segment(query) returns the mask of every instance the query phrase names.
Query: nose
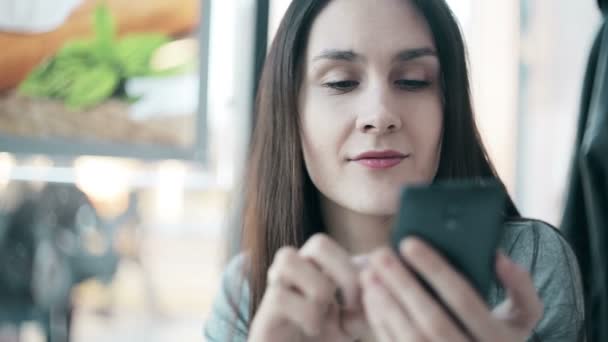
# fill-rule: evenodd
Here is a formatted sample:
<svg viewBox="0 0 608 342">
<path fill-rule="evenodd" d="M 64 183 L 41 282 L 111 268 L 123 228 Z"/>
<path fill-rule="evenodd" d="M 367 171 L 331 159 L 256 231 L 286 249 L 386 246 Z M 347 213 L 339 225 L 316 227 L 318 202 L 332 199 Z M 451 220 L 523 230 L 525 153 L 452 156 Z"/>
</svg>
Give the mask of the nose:
<svg viewBox="0 0 608 342">
<path fill-rule="evenodd" d="M 388 95 L 379 92 L 374 95 L 367 98 L 367 106 L 362 106 L 362 111 L 357 118 L 356 126 L 359 131 L 363 133 L 380 135 L 390 133 L 398 130 L 402 127 L 402 122 L 400 117 L 391 104 L 391 100 Z"/>
</svg>

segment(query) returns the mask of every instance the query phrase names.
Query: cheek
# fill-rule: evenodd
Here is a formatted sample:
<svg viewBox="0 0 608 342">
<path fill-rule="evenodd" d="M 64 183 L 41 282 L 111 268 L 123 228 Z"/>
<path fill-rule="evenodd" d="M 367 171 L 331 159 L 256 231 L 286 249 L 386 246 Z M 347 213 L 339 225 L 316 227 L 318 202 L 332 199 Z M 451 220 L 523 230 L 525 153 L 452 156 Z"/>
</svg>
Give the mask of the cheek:
<svg viewBox="0 0 608 342">
<path fill-rule="evenodd" d="M 440 153 L 443 134 L 443 113 L 438 109 L 437 114 L 431 119 L 429 123 L 427 132 L 429 132 L 428 135 L 422 137 L 419 139 L 424 140 L 423 145 L 426 150 L 425 153 L 428 159 L 429 167 L 433 169 L 433 173 L 435 172 L 439 162 Z"/>
<path fill-rule="evenodd" d="M 342 179 L 344 175 L 344 158 L 346 157 L 344 149 L 344 145 L 352 126 L 348 124 L 346 115 L 338 115 L 342 112 L 336 111 L 333 107 L 317 103 L 309 103 L 305 112 L 301 112 L 301 138 L 305 167 L 311 180 L 318 190 L 329 197 L 336 192 L 337 180 Z"/>
<path fill-rule="evenodd" d="M 331 161 L 331 153 L 334 149 L 332 145 L 332 138 L 330 133 L 327 129 L 327 125 L 322 125 L 318 115 L 310 115 L 310 113 L 304 113 L 301 122 L 301 139 L 304 159 L 306 168 L 311 178 L 315 183 L 322 173 L 326 172 L 325 169 Z"/>
<path fill-rule="evenodd" d="M 411 117 L 411 121 L 408 126 L 408 134 L 411 138 L 413 143 L 416 156 L 416 169 L 427 178 L 432 179 L 438 166 L 443 132 L 443 111 L 440 103 L 432 103 L 420 108 L 417 115 Z"/>
<path fill-rule="evenodd" d="M 314 186 L 322 193 L 327 195 L 333 192 L 332 180 L 337 178 L 340 173 L 340 166 L 336 162 L 335 152 L 331 148 L 331 143 L 330 139 L 317 129 L 312 131 L 302 132 L 302 151 L 304 160 L 305 168 Z"/>
<path fill-rule="evenodd" d="M 337 164 L 340 160 L 342 151 L 342 147 L 349 134 L 349 117 L 341 110 L 332 105 L 333 104 L 318 100 L 316 101 L 309 101 L 303 111 L 301 111 L 301 133 L 304 156 L 307 164 L 314 165 L 318 164 L 326 168 Z"/>
<path fill-rule="evenodd" d="M 331 173 L 337 172 L 339 159 L 339 148 L 335 138 L 330 133 L 316 128 L 315 130 L 311 131 L 302 132 L 302 143 L 303 155 L 306 167 L 310 175 L 313 180 L 323 177 L 324 178 L 331 175 Z"/>
<path fill-rule="evenodd" d="M 430 157 L 434 156 L 439 153 L 438 148 L 442 139 L 443 125 L 443 113 L 437 108 L 432 114 L 425 117 L 421 122 L 421 126 L 419 130 L 417 130 L 416 135 L 417 144 L 423 149 L 426 155 Z"/>
</svg>

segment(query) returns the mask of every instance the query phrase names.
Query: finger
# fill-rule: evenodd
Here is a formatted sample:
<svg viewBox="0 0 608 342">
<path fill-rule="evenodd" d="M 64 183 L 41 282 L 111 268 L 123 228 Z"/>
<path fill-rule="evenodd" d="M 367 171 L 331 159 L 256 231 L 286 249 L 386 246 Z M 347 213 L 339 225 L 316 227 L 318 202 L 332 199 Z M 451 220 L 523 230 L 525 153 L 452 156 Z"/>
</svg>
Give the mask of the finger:
<svg viewBox="0 0 608 342">
<path fill-rule="evenodd" d="M 320 334 L 324 319 L 326 309 L 309 301 L 301 294 L 285 286 L 278 285 L 269 287 L 266 291 L 257 314 L 261 317 L 273 317 L 265 321 L 266 324 L 275 324 L 275 326 L 266 327 L 262 327 L 262 331 L 273 331 L 277 328 L 276 324 L 282 324 L 282 321 L 286 321 L 299 329 L 306 335 L 310 337 L 315 337 Z"/>
<path fill-rule="evenodd" d="M 522 329 L 531 330 L 542 317 L 543 313 L 543 306 L 529 273 L 502 253 L 498 253 L 496 267 L 498 277 L 507 292 L 508 300 L 512 310 L 517 313 L 516 322 Z"/>
<path fill-rule="evenodd" d="M 366 255 L 358 255 L 351 257 L 351 261 L 354 265 L 357 271 L 362 271 L 368 264 L 369 257 Z"/>
<path fill-rule="evenodd" d="M 277 251 L 273 262 L 268 271 L 268 284 L 279 283 L 286 287 L 290 287 L 294 288 L 301 293 L 309 300 L 320 305 L 328 305 L 334 301 L 334 295 L 336 291 L 336 286 L 332 280 L 312 264 L 301 257 L 295 248 L 291 247 L 283 247 Z"/>
<path fill-rule="evenodd" d="M 425 341 L 424 337 L 418 332 L 408 317 L 408 315 L 395 301 L 390 295 L 373 270 L 368 269 L 362 273 L 361 279 L 363 286 L 363 297 L 364 309 L 375 335 L 382 341 Z"/>
<path fill-rule="evenodd" d="M 360 308 L 356 311 L 341 310 L 339 313 L 339 317 L 340 327 L 346 336 L 348 336 L 354 341 L 356 341 L 367 333 L 369 328 L 369 324 L 365 315 L 363 311 L 363 306 L 364 305 L 360 304 Z"/>
<path fill-rule="evenodd" d="M 380 306 L 383 300 L 375 290 L 370 289 L 364 296 L 363 301 L 366 315 L 368 318 L 369 323 L 375 337 L 375 339 L 381 342 L 393 342 L 397 341 L 395 337 L 391 335 L 383 319 L 381 309 L 380 311 L 381 306 Z"/>
<path fill-rule="evenodd" d="M 408 263 L 436 292 L 441 299 L 461 321 L 472 335 L 480 340 L 489 340 L 496 328 L 489 309 L 485 303 L 464 277 L 454 270 L 446 260 L 420 239 L 414 238 L 408 238 L 401 243 L 400 251 Z"/>
<path fill-rule="evenodd" d="M 371 258 L 370 265 L 379 277 L 382 283 L 388 291 L 409 314 L 410 318 L 413 322 L 422 332 L 427 339 L 431 341 L 467 341 L 467 339 L 461 330 L 455 324 L 438 302 L 431 297 L 427 290 L 425 290 L 413 273 L 404 266 L 393 252 L 388 248 L 382 248 L 373 254 Z"/>
<path fill-rule="evenodd" d="M 348 308 L 356 308 L 358 301 L 360 291 L 357 279 L 358 272 L 355 265 L 351 262 L 350 257 L 346 251 L 333 240 L 326 235 L 322 234 L 316 234 L 308 240 L 300 250 L 300 255 L 311 260 L 333 281 L 337 284 L 340 289 L 343 296 L 345 306 Z"/>
</svg>

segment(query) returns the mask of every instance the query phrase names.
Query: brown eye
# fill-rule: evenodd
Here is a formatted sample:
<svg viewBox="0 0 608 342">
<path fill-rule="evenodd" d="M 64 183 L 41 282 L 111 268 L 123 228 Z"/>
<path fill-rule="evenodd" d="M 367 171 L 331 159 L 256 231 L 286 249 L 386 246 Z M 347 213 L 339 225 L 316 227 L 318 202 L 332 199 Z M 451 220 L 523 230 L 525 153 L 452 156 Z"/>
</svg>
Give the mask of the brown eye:
<svg viewBox="0 0 608 342">
<path fill-rule="evenodd" d="M 400 88 L 406 90 L 413 91 L 421 89 L 428 87 L 431 83 L 427 81 L 421 80 L 415 80 L 401 79 L 403 80 L 399 80 L 395 81 L 395 84 Z"/>
<path fill-rule="evenodd" d="M 354 89 L 359 85 L 359 81 L 347 80 L 343 80 L 345 81 L 329 82 L 325 83 L 324 86 L 337 90 L 344 92 L 349 91 Z"/>
</svg>

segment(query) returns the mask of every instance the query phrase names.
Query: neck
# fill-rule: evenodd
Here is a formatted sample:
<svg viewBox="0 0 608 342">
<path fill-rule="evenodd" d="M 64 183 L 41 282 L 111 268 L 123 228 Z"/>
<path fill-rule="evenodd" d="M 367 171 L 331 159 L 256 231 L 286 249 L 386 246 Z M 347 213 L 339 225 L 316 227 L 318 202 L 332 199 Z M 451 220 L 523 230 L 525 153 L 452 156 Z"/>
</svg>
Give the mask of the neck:
<svg viewBox="0 0 608 342">
<path fill-rule="evenodd" d="M 392 216 L 369 215 L 355 212 L 341 206 L 321 195 L 321 208 L 328 234 L 333 238 L 352 255 L 367 254 L 376 248 L 387 244 L 393 219 Z"/>
</svg>

